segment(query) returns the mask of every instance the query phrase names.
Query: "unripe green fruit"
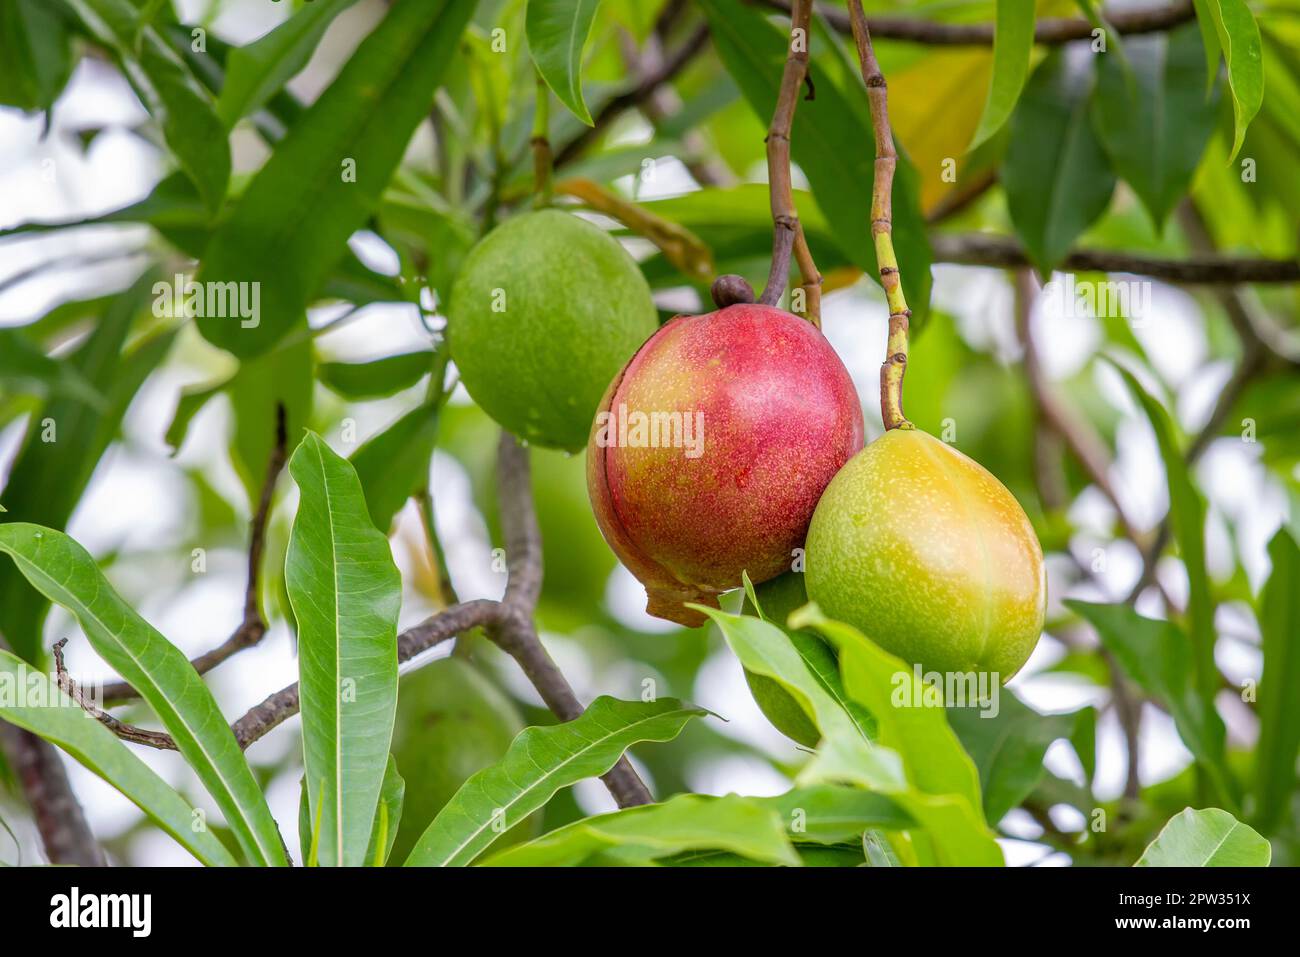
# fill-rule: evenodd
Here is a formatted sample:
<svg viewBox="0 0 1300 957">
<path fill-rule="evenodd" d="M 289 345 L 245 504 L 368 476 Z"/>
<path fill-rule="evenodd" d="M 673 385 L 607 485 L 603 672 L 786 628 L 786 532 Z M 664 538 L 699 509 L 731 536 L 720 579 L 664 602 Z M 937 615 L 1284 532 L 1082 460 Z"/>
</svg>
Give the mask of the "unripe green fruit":
<svg viewBox="0 0 1300 957">
<path fill-rule="evenodd" d="M 989 471 L 958 451 L 918 429 L 895 429 L 886 433 L 849 461 L 830 483 L 817 506 L 807 537 L 805 583 L 809 597 L 830 617 L 852 625 L 888 651 L 930 672 L 996 672 L 1005 682 L 1026 662 L 1041 633 L 1045 615 L 1046 583 L 1041 548 L 1026 514 L 1008 490 Z"/>
<path fill-rule="evenodd" d="M 796 700 L 776 680 L 744 669 L 745 678 L 756 704 L 775 728 L 796 742 L 811 748 L 816 746 L 821 736 L 817 727 Z M 790 572 L 754 587 L 755 596 L 765 618 L 783 629 L 791 612 L 807 603 L 802 574 Z M 822 640 L 807 632 L 799 632 L 796 636 L 800 642 L 801 651 L 832 671 L 838 667 L 834 652 Z M 757 614 L 747 596 L 742 611 L 746 615 Z"/>
<path fill-rule="evenodd" d="M 404 804 L 390 859 L 393 864 L 402 863 L 435 816 L 472 774 L 500 760 L 525 723 L 512 702 L 468 662 L 447 657 L 402 676 L 392 748 L 398 771 L 405 781 Z M 500 838 L 501 846 L 529 839 L 536 834 L 539 821 L 534 814 Z"/>
<path fill-rule="evenodd" d="M 462 381 L 473 399 L 501 425 L 528 442 L 577 451 L 585 445 L 592 422 L 606 387 L 636 350 L 659 327 L 648 284 L 634 261 L 614 238 L 590 223 L 558 210 L 542 210 L 515 217 L 492 231 L 470 251 L 454 284 L 448 308 L 448 341 Z"/>
</svg>

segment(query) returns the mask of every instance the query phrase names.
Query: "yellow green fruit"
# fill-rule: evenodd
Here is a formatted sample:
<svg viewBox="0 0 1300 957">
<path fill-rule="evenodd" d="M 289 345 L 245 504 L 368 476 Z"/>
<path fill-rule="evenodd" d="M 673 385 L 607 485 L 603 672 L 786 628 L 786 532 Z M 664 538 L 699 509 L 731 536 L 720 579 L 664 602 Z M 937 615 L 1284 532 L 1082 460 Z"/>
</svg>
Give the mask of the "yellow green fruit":
<svg viewBox="0 0 1300 957">
<path fill-rule="evenodd" d="M 438 812 L 472 774 L 500 760 L 525 723 L 512 702 L 469 662 L 447 657 L 402 676 L 392 748 L 398 771 L 405 782 L 404 806 L 389 862 L 401 864 Z M 537 815 L 532 815 L 501 838 L 502 846 L 531 838 L 537 831 Z"/>
<path fill-rule="evenodd" d="M 830 617 L 851 624 L 888 651 L 930 672 L 995 672 L 1005 682 L 1026 662 L 1041 633 L 1045 615 L 1046 585 L 1041 546 L 1020 504 L 992 474 L 961 452 L 917 429 L 895 429 L 886 433 L 849 461 L 830 483 L 817 506 L 807 538 L 805 583 L 809 597 Z"/>
<path fill-rule="evenodd" d="M 455 281 L 448 307 L 448 337 L 451 354 L 467 391 L 498 423 L 528 442 L 575 451 L 583 447 L 606 387 L 636 350 L 659 326 L 648 285 L 638 266 L 614 238 L 587 221 L 558 210 L 540 210 L 512 218 L 488 234 L 470 251 Z"/>
</svg>

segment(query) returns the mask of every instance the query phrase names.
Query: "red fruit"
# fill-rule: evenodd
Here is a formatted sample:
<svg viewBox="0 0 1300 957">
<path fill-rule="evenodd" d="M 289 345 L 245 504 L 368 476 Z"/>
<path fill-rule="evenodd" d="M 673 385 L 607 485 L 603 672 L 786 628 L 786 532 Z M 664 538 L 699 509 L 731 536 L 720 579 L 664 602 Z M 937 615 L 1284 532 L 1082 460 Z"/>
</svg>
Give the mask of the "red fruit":
<svg viewBox="0 0 1300 957">
<path fill-rule="evenodd" d="M 717 605 L 716 595 L 740 586 L 742 570 L 757 584 L 790 569 L 822 491 L 843 464 L 863 446 L 863 422 L 860 403 L 847 370 L 821 332 L 805 320 L 772 307 L 738 303 L 705 315 L 676 317 L 648 339 L 607 389 L 588 443 L 588 487 L 596 518 L 607 541 L 629 570 L 646 586 L 650 614 L 687 625 L 699 625 L 705 616 L 683 606 L 684 601 Z"/>
</svg>

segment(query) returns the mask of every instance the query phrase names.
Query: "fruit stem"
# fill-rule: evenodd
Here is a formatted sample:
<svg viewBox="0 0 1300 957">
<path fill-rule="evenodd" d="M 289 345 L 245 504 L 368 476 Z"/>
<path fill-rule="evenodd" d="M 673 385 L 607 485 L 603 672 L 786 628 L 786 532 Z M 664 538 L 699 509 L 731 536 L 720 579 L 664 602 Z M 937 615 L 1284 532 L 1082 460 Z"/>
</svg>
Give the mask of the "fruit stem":
<svg viewBox="0 0 1300 957">
<path fill-rule="evenodd" d="M 532 136 L 530 141 L 533 153 L 535 184 L 535 207 L 540 208 L 549 207 L 552 202 L 552 176 L 553 160 L 549 137 L 549 91 L 543 78 L 539 73 L 536 80 L 537 86 L 536 104 Z"/>
<path fill-rule="evenodd" d="M 865 14 L 860 0 L 848 0 L 851 24 L 862 75 L 867 91 L 876 150 L 872 195 L 871 226 L 880 278 L 890 310 L 886 358 L 881 369 L 881 412 L 885 430 L 914 428 L 902 411 L 903 382 L 907 361 L 909 320 L 911 314 L 902 289 L 897 259 L 892 240 L 892 185 L 897 159 L 888 113 L 887 86 L 874 52 Z"/>
<path fill-rule="evenodd" d="M 776 106 L 766 139 L 770 200 L 774 225 L 773 254 L 768 280 L 759 301 L 767 305 L 776 305 L 787 288 L 791 252 L 801 272 L 802 309 L 793 309 L 820 328 L 821 276 L 816 267 L 794 204 L 790 163 L 790 135 L 799 92 L 807 76 L 809 31 L 812 0 L 793 0 L 791 12 L 792 22 L 788 56 L 784 67 Z M 811 86 L 808 98 L 812 98 Z"/>
</svg>

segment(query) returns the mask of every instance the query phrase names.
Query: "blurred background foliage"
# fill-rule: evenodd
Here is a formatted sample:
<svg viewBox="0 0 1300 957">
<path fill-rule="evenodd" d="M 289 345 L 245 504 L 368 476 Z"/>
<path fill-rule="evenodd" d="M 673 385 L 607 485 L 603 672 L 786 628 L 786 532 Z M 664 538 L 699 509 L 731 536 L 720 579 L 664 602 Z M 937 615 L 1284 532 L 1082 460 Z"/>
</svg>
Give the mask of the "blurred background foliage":
<svg viewBox="0 0 1300 957">
<path fill-rule="evenodd" d="M 352 113 L 323 124 L 310 108 L 389 10 L 380 0 L 0 0 L 0 501 L 14 518 L 67 529 L 97 555 L 114 584 L 188 654 L 213 646 L 238 623 L 246 532 L 283 405 L 291 436 L 310 426 L 352 459 L 404 574 L 404 627 L 451 600 L 501 593 L 494 477 L 497 426 L 458 389 L 440 409 L 442 304 L 465 252 L 493 225 L 531 205 L 535 83 L 522 0 L 481 0 L 463 33 L 428 32 L 428 50 L 445 57 L 438 88 L 399 89 L 419 67 L 417 57 L 380 92 L 356 84 L 333 104 Z M 911 419 L 991 469 L 1027 509 L 1048 555 L 1051 601 L 1047 631 L 998 723 L 999 742 L 954 722 L 984 773 L 1010 766 L 1012 782 L 984 796 L 1011 863 L 1130 864 L 1174 813 L 1206 802 L 1175 702 L 1186 673 L 1161 683 L 1126 667 L 1123 637 L 1105 636 L 1064 599 L 1133 604 L 1142 615 L 1188 623 L 1200 580 L 1206 584 L 1228 767 L 1238 782 L 1279 781 L 1267 807 L 1251 785 L 1238 812 L 1272 839 L 1275 863 L 1300 863 L 1294 703 L 1280 705 L 1300 684 L 1294 604 L 1261 605 L 1275 533 L 1300 527 L 1300 341 L 1295 274 L 1300 217 L 1300 2 L 1210 3 L 1257 23 L 1257 78 L 1234 32 L 1238 61 L 1207 68 L 1192 3 L 1108 6 L 1105 16 L 1166 7 L 1181 15 L 1156 32 L 1034 46 L 1003 123 L 969 150 L 1005 52 L 985 42 L 950 45 L 877 36 L 902 165 L 895 187 L 895 239 L 915 321 L 905 406 Z M 549 128 L 558 199 L 615 232 L 639 259 L 663 317 L 706 308 L 714 274 L 765 277 L 772 244 L 763 146 L 789 25 L 779 3 L 606 0 L 597 7 L 580 63 L 589 126 L 553 98 Z M 727 720 L 694 721 L 674 742 L 634 752 L 655 792 L 778 794 L 807 755 L 766 723 L 750 698 L 739 667 L 714 628 L 682 630 L 644 616 L 641 591 L 600 538 L 586 497 L 583 458 L 536 448 L 531 461 L 547 571 L 538 620 L 546 644 L 581 696 L 640 697 L 646 687 L 702 704 Z M 885 313 L 868 230 L 873 141 L 842 4 L 826 3 L 813 22 L 810 97 L 799 104 L 792 140 L 799 213 L 826 286 L 824 328 L 857 381 L 873 436 Z M 270 274 L 311 276 L 269 313 L 275 340 L 238 359 L 188 321 L 150 309 L 153 282 L 244 256 Z M 209 678 L 227 715 L 236 715 L 297 673 L 282 568 L 295 491 L 282 482 L 270 525 L 262 590 L 270 634 Z M 554 720 L 509 661 L 486 641 L 467 635 L 456 653 L 488 683 L 481 734 L 457 738 L 465 768 L 497 759 L 508 727 Z M 79 673 L 96 676 L 94 656 L 67 615 L 47 609 L 7 561 L 0 564 L 0 635 L 34 662 L 61 636 Z M 1140 313 L 1082 311 L 1038 292 L 1038 280 L 1066 267 L 1080 286 L 1109 277 L 1066 257 L 1078 248 L 1117 257 L 1116 276 L 1151 294 Z M 100 782 L 75 768 L 73 780 L 116 861 L 183 861 Z M 301 758 L 293 720 L 249 751 L 280 821 L 294 819 Z M 872 0 L 869 16 L 942 25 L 991 24 L 1003 3 Z M 613 804 L 592 781 L 552 799 L 537 826 L 548 830 Z M 1220 259 L 1288 282 L 1178 283 L 1177 263 Z M 310 184 L 321 169 L 337 179 L 338 153 L 358 156 L 366 208 Z M 1168 491 L 1186 476 L 1203 513 L 1191 558 Z M 1094 17 L 1093 3 L 1038 0 L 1038 19 Z M 29 860 L 39 852 L 14 793 L 4 812 Z M 145 757 L 189 793 L 198 785 L 172 754 Z M 1158 423 L 1106 357 L 1116 358 L 1155 399 Z M 611 216 L 610 197 L 635 202 L 648 219 Z M 283 167 L 277 147 L 294 129 L 306 131 Z M 57 422 L 57 443 L 40 441 L 47 420 Z M 444 563 L 426 535 L 431 515 Z"/>
</svg>

